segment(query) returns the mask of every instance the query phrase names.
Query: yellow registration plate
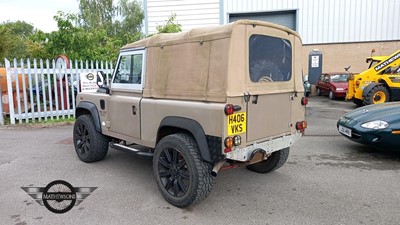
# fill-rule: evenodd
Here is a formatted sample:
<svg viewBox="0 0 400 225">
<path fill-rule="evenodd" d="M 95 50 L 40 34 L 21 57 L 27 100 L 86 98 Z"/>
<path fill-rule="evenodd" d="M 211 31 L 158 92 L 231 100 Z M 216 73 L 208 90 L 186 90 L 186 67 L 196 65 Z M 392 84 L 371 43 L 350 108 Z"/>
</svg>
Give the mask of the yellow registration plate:
<svg viewBox="0 0 400 225">
<path fill-rule="evenodd" d="M 227 124 L 228 136 L 244 133 L 246 132 L 246 113 L 244 112 L 240 113 L 237 113 L 227 116 Z"/>
</svg>

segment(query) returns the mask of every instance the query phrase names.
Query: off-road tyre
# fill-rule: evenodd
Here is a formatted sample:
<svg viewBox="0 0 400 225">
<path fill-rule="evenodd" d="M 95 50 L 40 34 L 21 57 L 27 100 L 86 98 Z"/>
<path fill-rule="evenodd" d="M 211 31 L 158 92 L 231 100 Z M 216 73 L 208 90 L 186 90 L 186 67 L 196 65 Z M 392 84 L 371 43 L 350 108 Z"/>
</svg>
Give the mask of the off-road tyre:
<svg viewBox="0 0 400 225">
<path fill-rule="evenodd" d="M 334 100 L 335 98 L 334 94 L 332 90 L 330 90 L 328 96 L 331 100 Z"/>
<path fill-rule="evenodd" d="M 378 85 L 374 87 L 369 91 L 364 99 L 364 100 L 363 104 L 366 105 L 374 104 L 378 104 L 382 103 L 387 102 L 390 100 L 389 92 L 385 86 L 381 85 Z"/>
<path fill-rule="evenodd" d="M 171 204 L 180 208 L 184 208 L 194 204 L 198 203 L 208 196 L 214 183 L 214 177 L 211 176 L 211 172 L 212 168 L 210 163 L 204 161 L 201 157 L 197 143 L 191 135 L 182 133 L 165 136 L 156 146 L 153 158 L 153 170 L 157 185 L 164 198 Z"/>
<path fill-rule="evenodd" d="M 104 159 L 108 151 L 110 138 L 106 136 L 96 130 L 95 127 L 92 116 L 87 114 L 78 117 L 75 123 L 73 131 L 73 139 L 75 150 L 80 160 L 87 163 L 95 162 Z"/>
<path fill-rule="evenodd" d="M 358 99 L 354 98 L 352 100 L 354 104 L 355 104 L 359 107 L 363 106 L 363 100 Z"/>
<path fill-rule="evenodd" d="M 269 157 L 265 160 L 254 164 L 248 165 L 247 168 L 248 169 L 255 172 L 262 173 L 267 173 L 278 169 L 284 165 L 288 159 L 289 153 L 290 148 L 286 148 L 275 152 Z"/>
</svg>

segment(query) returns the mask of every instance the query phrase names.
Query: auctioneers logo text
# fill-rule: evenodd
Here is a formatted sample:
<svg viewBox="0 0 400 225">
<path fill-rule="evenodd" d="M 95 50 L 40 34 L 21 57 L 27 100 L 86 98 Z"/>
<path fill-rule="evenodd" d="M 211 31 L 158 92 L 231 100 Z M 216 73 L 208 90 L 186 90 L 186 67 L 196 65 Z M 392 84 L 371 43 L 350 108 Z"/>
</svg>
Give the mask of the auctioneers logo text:
<svg viewBox="0 0 400 225">
<path fill-rule="evenodd" d="M 49 210 L 54 213 L 64 213 L 72 209 L 73 207 L 78 205 L 98 187 L 74 187 L 66 181 L 61 180 L 57 180 L 50 183 L 45 187 L 21 187 L 24 191 L 28 193 L 33 199 L 41 205 L 46 207 Z"/>
</svg>

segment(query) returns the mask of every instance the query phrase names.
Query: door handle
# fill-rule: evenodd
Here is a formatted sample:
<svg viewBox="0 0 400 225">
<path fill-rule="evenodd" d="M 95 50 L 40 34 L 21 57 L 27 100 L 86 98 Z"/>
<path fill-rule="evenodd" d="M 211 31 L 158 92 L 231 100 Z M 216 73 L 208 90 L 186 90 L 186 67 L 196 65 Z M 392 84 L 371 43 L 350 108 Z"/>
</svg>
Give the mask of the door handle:
<svg viewBox="0 0 400 225">
<path fill-rule="evenodd" d="M 135 115 L 136 115 L 136 110 L 137 112 L 136 106 L 132 106 L 132 114 Z"/>
<path fill-rule="evenodd" d="M 253 97 L 252 95 L 252 102 L 253 104 L 257 104 L 258 102 L 258 95 L 254 95 Z"/>
</svg>

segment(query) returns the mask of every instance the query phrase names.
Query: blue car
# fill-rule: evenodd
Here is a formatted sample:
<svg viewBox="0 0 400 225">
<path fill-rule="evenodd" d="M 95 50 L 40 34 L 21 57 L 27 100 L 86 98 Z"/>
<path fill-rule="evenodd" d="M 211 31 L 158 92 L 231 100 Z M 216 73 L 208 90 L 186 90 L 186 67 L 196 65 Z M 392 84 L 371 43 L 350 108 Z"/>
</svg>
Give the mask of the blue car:
<svg viewBox="0 0 400 225">
<path fill-rule="evenodd" d="M 400 150 L 400 102 L 392 102 L 388 103 L 371 105 L 356 109 L 342 116 L 337 123 L 337 128 L 340 134 L 349 139 L 356 142 L 369 145 L 376 148 L 381 149 Z"/>
</svg>

